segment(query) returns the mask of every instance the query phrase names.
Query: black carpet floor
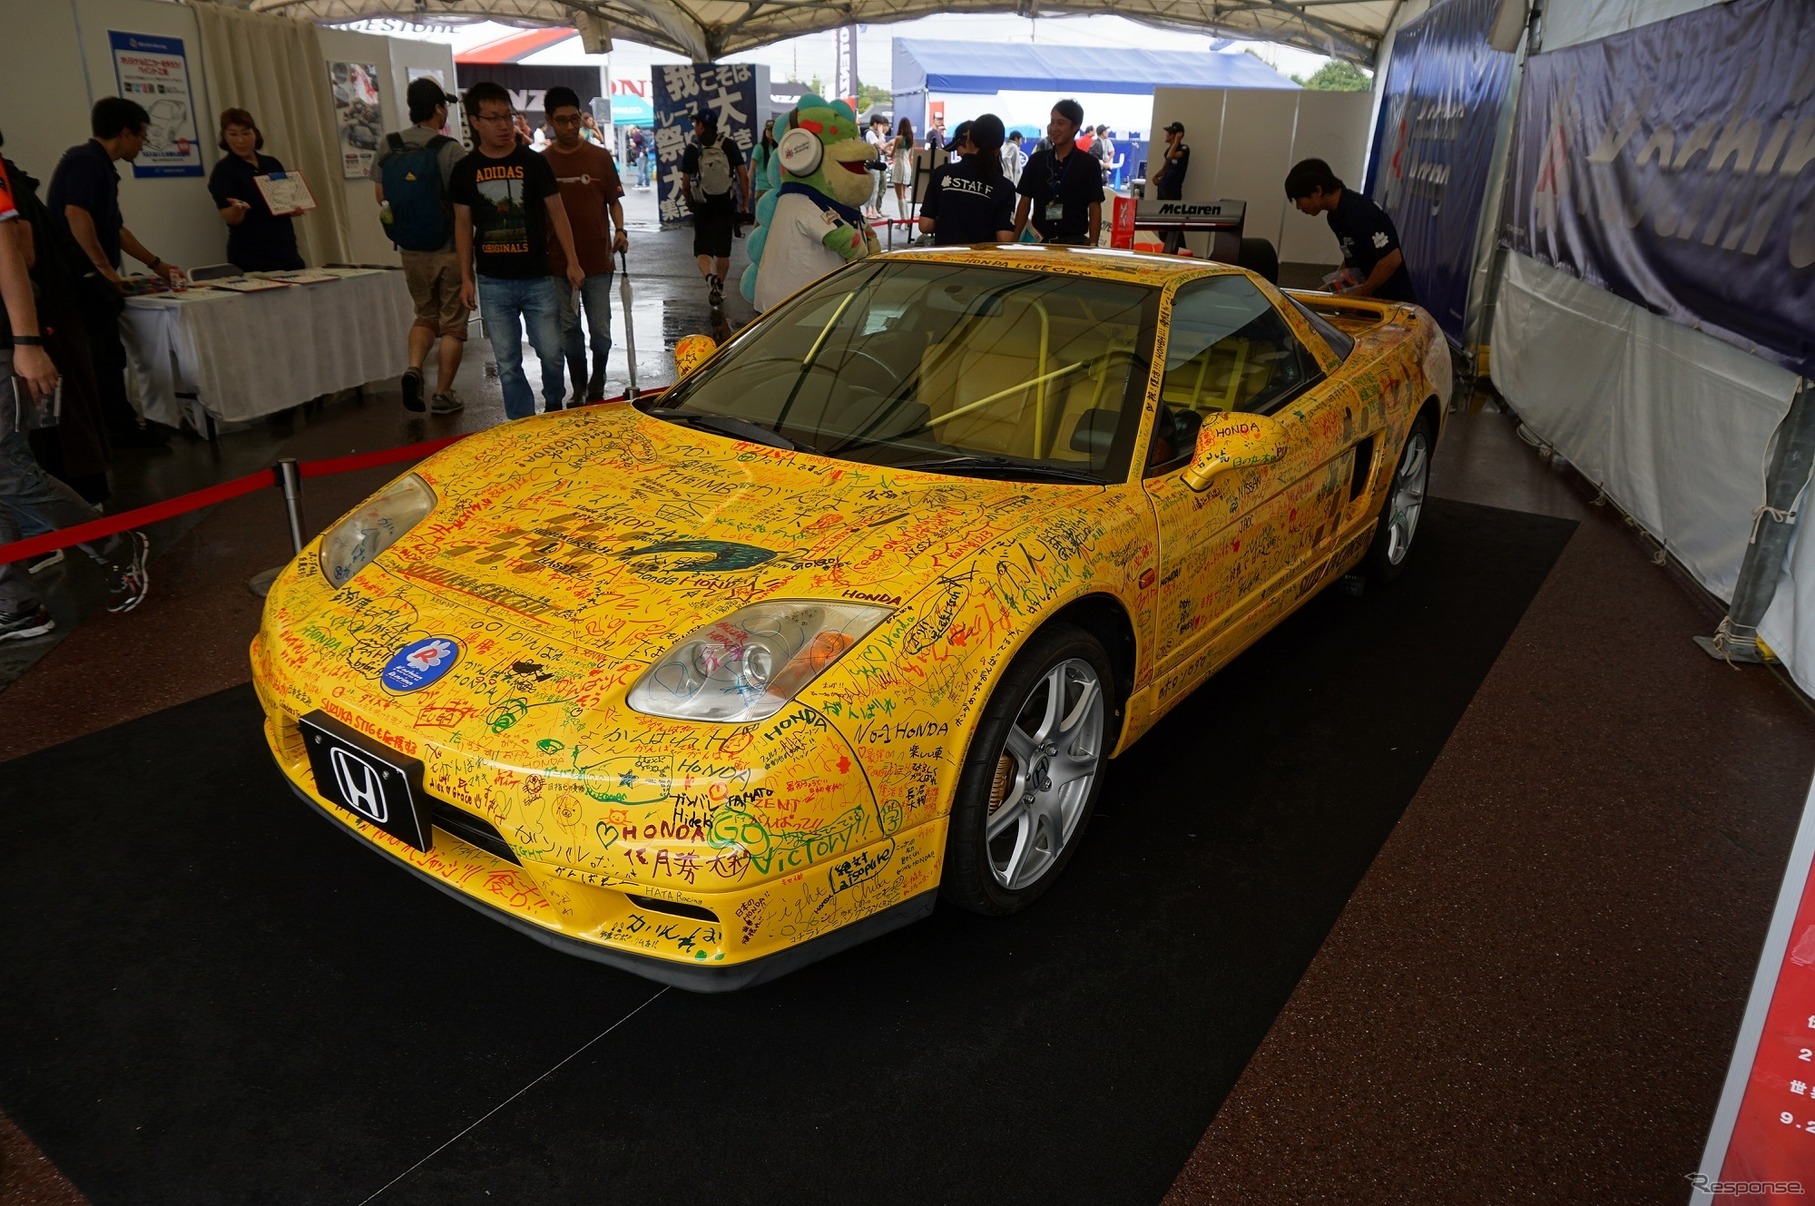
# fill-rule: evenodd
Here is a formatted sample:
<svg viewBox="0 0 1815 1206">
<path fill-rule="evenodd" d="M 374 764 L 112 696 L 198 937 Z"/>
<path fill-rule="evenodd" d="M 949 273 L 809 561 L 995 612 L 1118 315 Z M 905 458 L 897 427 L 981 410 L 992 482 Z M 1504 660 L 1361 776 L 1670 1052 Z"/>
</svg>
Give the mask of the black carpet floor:
<svg viewBox="0 0 1815 1206">
<path fill-rule="evenodd" d="M 1153 1203 L 1164 1193 L 1326 935 L 1567 540 L 1571 522 L 1437 500 L 1427 508 L 1414 565 L 1400 582 L 1356 598 L 1328 591 L 1206 686 L 1117 763 L 1083 847 L 1056 888 L 1027 915 L 994 921 L 949 911 L 762 988 L 726 997 L 696 997 L 544 949 L 358 849 L 293 798 L 268 760 L 250 688 L 232 690 L 0 766 L 0 1105 L 94 1203 L 586 1202 Z"/>
</svg>

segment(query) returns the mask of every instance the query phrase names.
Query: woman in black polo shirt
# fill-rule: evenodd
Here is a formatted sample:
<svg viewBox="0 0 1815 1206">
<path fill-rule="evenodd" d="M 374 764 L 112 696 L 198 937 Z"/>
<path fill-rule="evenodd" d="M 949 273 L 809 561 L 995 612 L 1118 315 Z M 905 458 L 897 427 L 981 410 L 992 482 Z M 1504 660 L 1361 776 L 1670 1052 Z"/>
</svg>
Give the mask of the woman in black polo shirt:
<svg viewBox="0 0 1815 1206">
<path fill-rule="evenodd" d="M 208 187 L 229 230 L 226 258 L 243 271 L 278 271 L 302 269 L 304 265 L 298 252 L 292 217 L 272 215 L 255 178 L 286 170 L 276 158 L 259 153 L 264 141 L 249 111 L 233 107 L 222 112 L 220 147 L 230 153 L 215 164 Z"/>
<path fill-rule="evenodd" d="M 961 160 L 938 167 L 928 185 L 919 220 L 920 231 L 933 234 L 935 245 L 946 246 L 1009 242 L 1013 240 L 1015 193 L 1002 168 L 1001 155 L 1005 127 L 998 116 L 985 113 L 973 121 L 961 123 L 951 148 L 961 154 Z"/>
</svg>

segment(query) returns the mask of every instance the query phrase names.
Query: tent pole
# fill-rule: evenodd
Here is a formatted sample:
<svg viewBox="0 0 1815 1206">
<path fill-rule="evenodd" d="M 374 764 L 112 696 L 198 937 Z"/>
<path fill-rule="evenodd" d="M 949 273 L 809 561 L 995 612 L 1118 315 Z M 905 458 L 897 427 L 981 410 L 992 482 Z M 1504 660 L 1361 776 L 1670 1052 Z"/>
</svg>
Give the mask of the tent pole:
<svg viewBox="0 0 1815 1206">
<path fill-rule="evenodd" d="M 1809 481 L 1815 461 L 1815 382 L 1803 380 L 1780 427 L 1766 485 L 1764 505 L 1756 511 L 1752 537 L 1740 568 L 1728 612 L 1713 637 L 1695 637 L 1695 642 L 1713 657 L 1735 662 L 1761 663 L 1764 659 L 1757 644 L 1757 628 L 1774 597 L 1796 522 L 1798 501 Z"/>
</svg>

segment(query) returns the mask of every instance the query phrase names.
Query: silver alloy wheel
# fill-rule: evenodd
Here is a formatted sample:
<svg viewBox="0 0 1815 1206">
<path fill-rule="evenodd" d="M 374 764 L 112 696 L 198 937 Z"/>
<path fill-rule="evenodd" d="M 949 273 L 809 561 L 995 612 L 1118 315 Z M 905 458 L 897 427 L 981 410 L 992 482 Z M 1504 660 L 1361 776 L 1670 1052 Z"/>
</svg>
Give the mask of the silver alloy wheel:
<svg viewBox="0 0 1815 1206">
<path fill-rule="evenodd" d="M 1410 435 L 1395 475 L 1388 507 L 1388 543 L 1386 551 L 1387 563 L 1398 565 L 1409 551 L 1419 519 L 1426 492 L 1430 462 L 1428 442 L 1423 426 L 1416 426 Z"/>
<path fill-rule="evenodd" d="M 1074 834 L 1102 760 L 1105 725 L 1103 686 L 1096 670 L 1088 661 L 1071 657 L 1055 666 L 1033 687 L 1009 729 L 999 766 L 1000 799 L 992 802 L 985 835 L 991 872 L 997 884 L 1009 891 L 1020 891 L 1037 882 L 1059 857 Z"/>
</svg>

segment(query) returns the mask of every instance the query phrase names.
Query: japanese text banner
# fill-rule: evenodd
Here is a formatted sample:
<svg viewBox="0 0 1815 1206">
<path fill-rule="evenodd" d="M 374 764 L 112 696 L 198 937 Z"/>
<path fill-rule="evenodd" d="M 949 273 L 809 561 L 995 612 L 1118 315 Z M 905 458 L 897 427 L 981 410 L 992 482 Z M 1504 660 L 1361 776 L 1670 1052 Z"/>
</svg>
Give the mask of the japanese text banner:
<svg viewBox="0 0 1815 1206">
<path fill-rule="evenodd" d="M 746 64 L 687 64 L 652 67 L 655 154 L 658 171 L 659 218 L 663 229 L 690 223 L 683 178 L 682 161 L 686 147 L 693 137 L 693 117 L 701 112 L 716 116 L 718 133 L 737 145 L 748 163 L 762 118 L 758 83 L 766 90 L 767 80 L 760 81 L 752 67 Z"/>
<path fill-rule="evenodd" d="M 1532 57 L 1525 66 L 1501 238 L 1504 245 L 1805 376 L 1815 376 L 1815 123 L 1815 7 L 1804 0 L 1736 0 L 1604 39 Z"/>
</svg>

